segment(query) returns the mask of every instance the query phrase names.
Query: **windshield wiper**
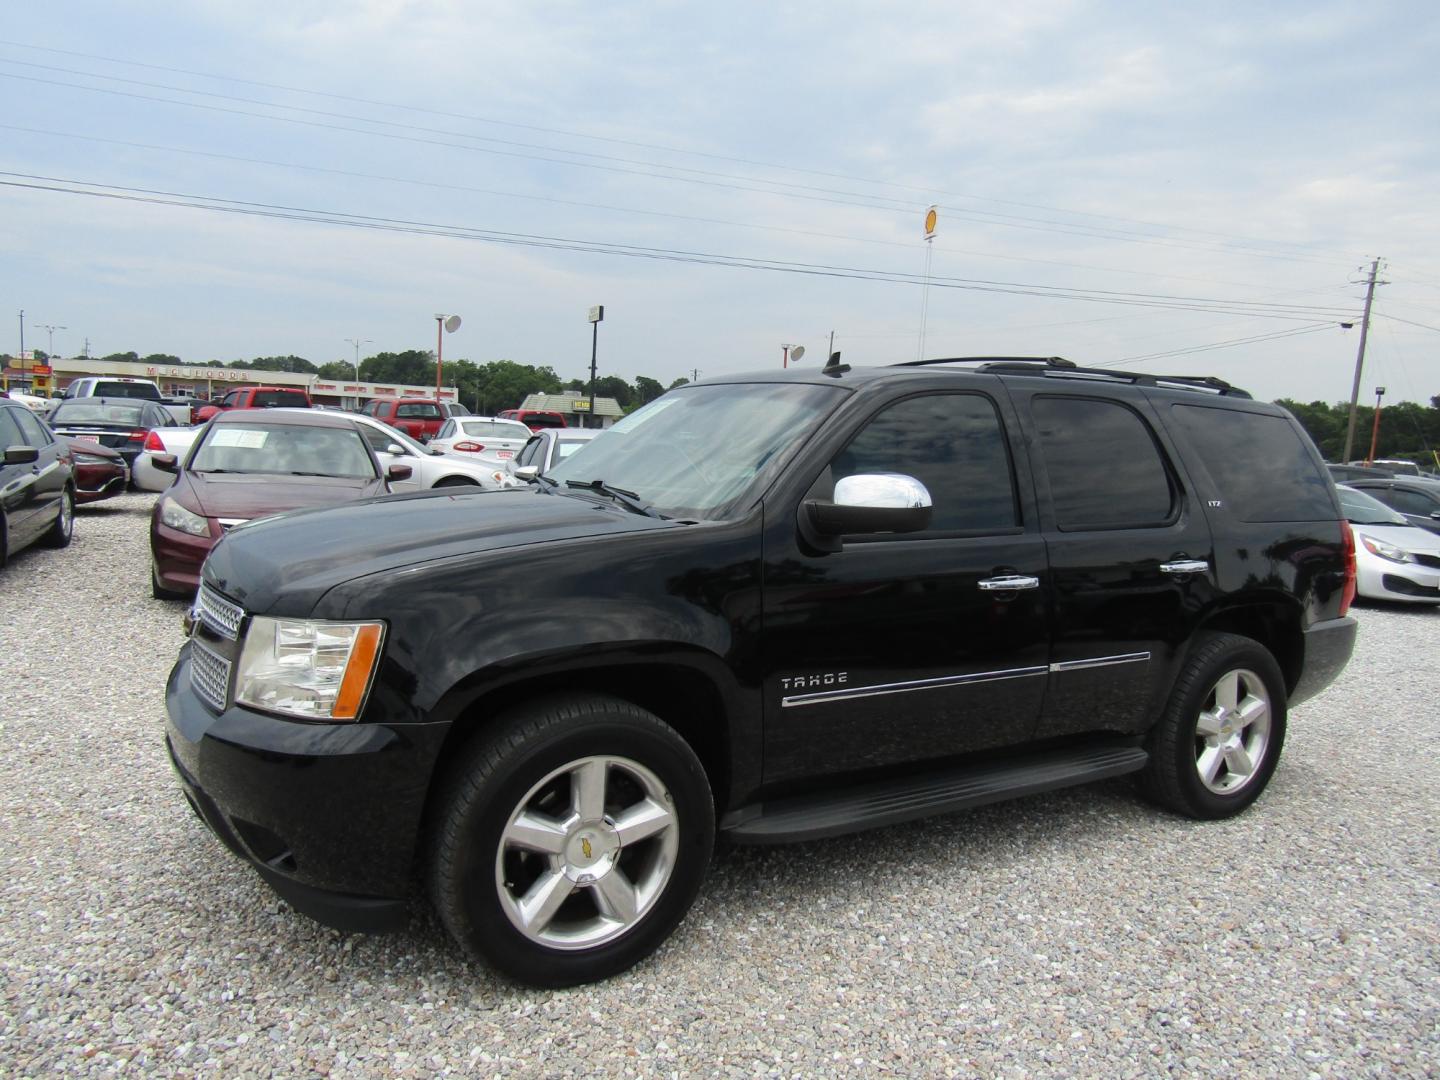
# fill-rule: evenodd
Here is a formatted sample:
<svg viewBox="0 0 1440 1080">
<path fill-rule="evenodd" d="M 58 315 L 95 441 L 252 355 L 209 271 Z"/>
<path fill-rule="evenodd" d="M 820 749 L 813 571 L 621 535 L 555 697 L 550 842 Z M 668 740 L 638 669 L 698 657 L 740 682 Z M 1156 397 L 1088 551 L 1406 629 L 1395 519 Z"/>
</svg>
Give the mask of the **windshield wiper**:
<svg viewBox="0 0 1440 1080">
<path fill-rule="evenodd" d="M 565 482 L 568 487 L 590 490 L 609 496 L 632 512 L 650 517 L 660 518 L 663 516 L 641 501 L 637 493 L 610 486 L 600 479 L 581 481 L 571 479 Z"/>
<path fill-rule="evenodd" d="M 556 494 L 555 488 L 559 487 L 559 481 L 547 476 L 538 474 L 533 478 L 536 482 L 535 489 L 545 494 L 550 495 Z"/>
</svg>

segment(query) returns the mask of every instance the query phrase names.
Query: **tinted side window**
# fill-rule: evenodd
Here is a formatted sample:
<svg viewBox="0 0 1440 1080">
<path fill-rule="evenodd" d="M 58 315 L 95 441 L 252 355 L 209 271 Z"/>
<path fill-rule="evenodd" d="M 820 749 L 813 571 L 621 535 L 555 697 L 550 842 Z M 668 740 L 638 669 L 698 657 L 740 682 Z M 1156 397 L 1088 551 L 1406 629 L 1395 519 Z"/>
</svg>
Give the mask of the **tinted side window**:
<svg viewBox="0 0 1440 1080">
<path fill-rule="evenodd" d="M 537 437 L 530 439 L 515 459 L 517 467 L 523 467 L 534 463 L 540 449 L 543 440 Z"/>
<path fill-rule="evenodd" d="M 0 450 L 15 446 L 24 445 L 25 441 L 16 422 L 12 418 L 18 410 L 10 407 L 0 407 Z"/>
<path fill-rule="evenodd" d="M 241 391 L 233 391 L 226 394 L 222 401 L 222 407 L 229 408 L 236 406 L 241 395 Z"/>
<path fill-rule="evenodd" d="M 1229 510 L 1247 522 L 1308 521 L 1334 519 L 1337 515 L 1327 476 L 1315 462 L 1300 433 L 1285 417 L 1232 409 L 1175 404 L 1171 413 L 1186 437 L 1191 442 Z"/>
<path fill-rule="evenodd" d="M 14 410 L 14 419 L 18 423 L 23 440 L 31 446 L 42 449 L 52 444 L 54 440 L 41 423 L 27 410 Z"/>
<path fill-rule="evenodd" d="M 1117 402 L 1091 398 L 1035 397 L 1031 405 L 1059 529 L 1069 531 L 1155 526 L 1171 521 L 1175 508 L 1175 491 L 1164 459 L 1149 426 L 1133 410 Z"/>
<path fill-rule="evenodd" d="M 1426 516 L 1440 508 L 1425 494 L 1402 489 L 1390 489 L 1383 491 L 1372 491 L 1368 492 L 1393 508 L 1403 513 Z"/>
<path fill-rule="evenodd" d="M 925 485 L 933 500 L 932 525 L 926 532 L 906 534 L 906 538 L 957 532 L 1000 532 L 1014 529 L 1020 524 L 1008 450 L 998 415 L 991 400 L 975 394 L 934 394 L 902 400 L 881 411 L 831 463 L 832 480 L 861 473 L 898 473 L 913 477 Z"/>
</svg>

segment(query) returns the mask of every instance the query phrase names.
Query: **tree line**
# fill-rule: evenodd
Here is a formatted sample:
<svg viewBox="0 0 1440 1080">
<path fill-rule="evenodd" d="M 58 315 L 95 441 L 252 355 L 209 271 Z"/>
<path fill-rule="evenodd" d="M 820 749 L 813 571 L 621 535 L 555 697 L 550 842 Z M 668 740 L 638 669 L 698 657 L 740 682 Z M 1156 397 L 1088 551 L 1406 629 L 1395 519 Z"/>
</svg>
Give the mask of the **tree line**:
<svg viewBox="0 0 1440 1080">
<path fill-rule="evenodd" d="M 589 391 L 588 380 L 573 379 L 564 383 L 552 367 L 521 364 L 506 359 L 477 364 L 465 359 L 445 360 L 442 375 L 445 385 L 456 387 L 461 403 L 483 415 L 519 406 L 529 393 L 558 393 L 568 390 Z M 354 364 L 338 360 L 318 365 L 296 355 L 259 357 L 223 362 L 186 361 L 169 354 L 140 355 L 133 351 L 106 355 L 98 359 L 170 367 L 216 367 L 301 374 L 337 381 L 357 378 Z M 434 352 L 426 350 L 409 350 L 401 352 L 382 352 L 361 359 L 358 380 L 375 383 L 395 383 L 432 386 L 436 376 Z M 596 378 L 596 396 L 612 398 L 627 412 L 657 398 L 667 390 L 690 381 L 681 377 L 667 386 L 642 374 L 631 381 L 613 375 Z M 50 359 L 42 350 L 34 350 L 35 362 L 45 363 Z M 5 354 L 0 360 L 13 364 L 13 358 Z"/>
<path fill-rule="evenodd" d="M 462 403 L 482 416 L 518 406 L 529 393 L 589 392 L 588 379 L 562 380 L 553 368 L 499 360 L 481 364 L 460 359 L 444 362 L 444 384 L 456 386 Z M 1410 401 L 1383 406 L 1375 457 L 1411 460 L 1430 470 L 1438 467 L 1433 451 L 1440 450 L 1440 395 L 1435 395 L 1427 406 Z M 163 366 L 221 367 L 306 374 L 337 381 L 355 378 L 355 366 L 343 360 L 317 365 L 296 355 L 259 357 L 222 363 L 185 361 L 168 353 L 142 356 L 132 352 L 108 354 L 100 359 Z M 1341 460 L 1350 410 L 1347 403 L 1301 402 L 1284 398 L 1276 402 L 1293 412 L 1329 462 Z M 434 353 L 426 349 L 379 353 L 361 359 L 359 379 L 366 382 L 432 385 L 435 377 Z M 667 386 L 642 374 L 631 381 L 613 375 L 596 378 L 596 396 L 615 399 L 624 411 L 630 411 L 689 381 L 681 377 Z M 1361 405 L 1358 409 L 1352 459 L 1364 459 L 1369 450 L 1374 420 L 1374 405 Z M 42 363 L 49 359 L 42 350 L 35 350 L 34 358 Z M 2 355 L 0 360 L 13 365 L 13 356 Z"/>
<path fill-rule="evenodd" d="M 1435 395 L 1427 407 L 1411 401 L 1382 406 L 1375 458 L 1412 460 L 1423 468 L 1434 470 L 1438 467 L 1433 451 L 1440 450 L 1440 395 Z M 1342 459 L 1349 417 L 1349 402 L 1330 404 L 1318 401 L 1306 403 L 1281 398 L 1278 403 L 1293 413 L 1317 445 L 1327 461 L 1338 462 Z M 1358 406 L 1351 460 L 1364 460 L 1368 454 L 1374 429 L 1375 410 L 1373 405 Z"/>
</svg>

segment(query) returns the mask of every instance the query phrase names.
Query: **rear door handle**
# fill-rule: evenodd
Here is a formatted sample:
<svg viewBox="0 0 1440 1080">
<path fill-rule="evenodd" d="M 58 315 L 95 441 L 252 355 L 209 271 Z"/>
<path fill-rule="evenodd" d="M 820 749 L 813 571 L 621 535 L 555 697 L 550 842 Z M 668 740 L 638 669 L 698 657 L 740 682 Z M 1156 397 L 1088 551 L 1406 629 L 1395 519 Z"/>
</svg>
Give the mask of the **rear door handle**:
<svg viewBox="0 0 1440 1080">
<path fill-rule="evenodd" d="M 1002 591 L 1025 590 L 1038 588 L 1040 584 L 1040 579 L 1034 576 L 1020 575 L 1006 575 L 988 579 L 983 579 L 978 582 L 978 588 L 982 591 Z"/>
<path fill-rule="evenodd" d="M 1206 572 L 1209 568 L 1208 562 L 1201 560 L 1194 560 L 1183 559 L 1161 564 L 1160 569 L 1163 573 L 1175 575 L 1186 575 Z"/>
</svg>

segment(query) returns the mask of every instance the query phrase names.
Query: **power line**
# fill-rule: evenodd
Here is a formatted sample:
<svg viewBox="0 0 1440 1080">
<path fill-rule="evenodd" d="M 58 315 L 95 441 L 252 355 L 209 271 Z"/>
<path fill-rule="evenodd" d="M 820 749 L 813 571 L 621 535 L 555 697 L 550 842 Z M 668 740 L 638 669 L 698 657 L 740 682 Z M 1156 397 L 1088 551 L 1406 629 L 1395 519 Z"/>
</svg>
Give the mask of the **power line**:
<svg viewBox="0 0 1440 1080">
<path fill-rule="evenodd" d="M 927 204 L 939 197 L 991 203 L 1146 226 L 1161 229 L 1291 249 L 1319 255 L 1314 246 L 1249 237 L 1219 231 L 1164 224 L 1127 217 L 949 191 L 803 167 L 586 133 L 379 100 L 180 68 L 0 39 L 1 45 L 201 78 L 348 102 L 536 132 L 747 165 L 776 170 L 914 192 Z M 7 59 L 12 64 L 62 71 L 74 70 Z M 89 77 L 126 81 L 121 77 L 88 72 L 78 73 Z M 182 88 L 182 92 L 206 93 Z"/>
<path fill-rule="evenodd" d="M 1374 314 L 1382 318 L 1401 323 L 1433 331 L 1440 332 L 1440 327 L 1414 321 L 1402 318 L 1385 313 L 1376 311 Z"/>
<path fill-rule="evenodd" d="M 740 177 L 661 164 L 613 158 L 607 160 L 625 164 L 606 164 L 602 160 L 582 161 L 424 137 L 366 129 L 134 92 L 1 72 L 3 78 L 270 121 L 487 154 L 738 191 L 904 214 L 914 212 L 919 206 L 887 196 L 841 191 L 750 177 Z M 949 214 L 1001 227 L 1185 250 L 1238 254 L 1289 261 L 1328 264 L 1333 260 L 1296 253 L 1286 254 L 1230 244 L 1186 243 L 1129 231 L 951 208 Z M 436 129 L 318 111 L 251 99 L 231 98 L 265 107 L 343 117 L 365 123 L 432 132 Z M 440 130 L 446 136 L 501 143 L 505 141 Z M 230 96 L 178 88 L 178 92 L 226 98 Z M 697 174 L 686 176 L 655 172 L 656 168 Z M 554 153 L 581 153 L 544 147 Z M 647 165 L 649 169 L 625 167 L 634 164 Z M 607 156 L 583 154 L 600 160 Z"/>
<path fill-rule="evenodd" d="M 415 186 L 473 194 L 479 194 L 706 224 L 913 250 L 913 243 L 748 222 L 568 199 L 525 192 L 517 192 L 437 181 L 388 175 L 165 145 L 106 138 L 98 136 L 1 123 L 0 129 L 24 133 L 203 158 Z M 1116 274 L 1234 286 L 1238 288 L 1262 288 L 1258 284 L 1102 266 L 937 245 L 938 252 Z"/>
<path fill-rule="evenodd" d="M 1205 352 L 1314 333 L 1326 330 L 1334 330 L 1336 324 L 1328 322 L 1279 331 L 1159 352 L 1122 357 L 1117 360 L 1099 363 L 1093 366 L 1107 367 L 1122 363 L 1160 359 Z"/>
<path fill-rule="evenodd" d="M 367 228 L 375 230 L 486 241 L 491 243 L 651 259 L 904 284 L 924 284 L 914 273 L 768 259 L 511 232 L 246 201 L 0 171 L 16 180 L 0 181 L 0 186 L 40 190 L 134 202 L 184 207 L 250 216 Z M 931 278 L 935 287 L 1133 306 L 1197 311 L 1296 321 L 1313 321 L 1315 314 L 1282 307 L 1270 313 L 1235 305 L 1248 303 L 1139 294 L 1096 293 L 976 279 Z"/>
</svg>

